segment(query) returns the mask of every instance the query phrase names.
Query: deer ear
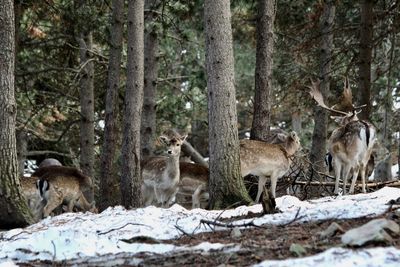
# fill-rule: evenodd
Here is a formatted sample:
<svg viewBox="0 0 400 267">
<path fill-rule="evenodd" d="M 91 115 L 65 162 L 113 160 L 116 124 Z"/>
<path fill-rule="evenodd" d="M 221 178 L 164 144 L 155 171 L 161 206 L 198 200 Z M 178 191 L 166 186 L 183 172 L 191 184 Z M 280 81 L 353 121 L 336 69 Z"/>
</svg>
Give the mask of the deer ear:
<svg viewBox="0 0 400 267">
<path fill-rule="evenodd" d="M 297 133 L 295 131 L 291 131 L 293 132 L 290 132 L 290 135 L 292 139 L 295 139 L 297 137 Z"/>
<path fill-rule="evenodd" d="M 186 139 L 188 135 L 186 134 L 182 136 L 181 136 L 180 140 L 181 138 L 182 142 L 186 140 L 184 139 Z"/>
<path fill-rule="evenodd" d="M 159 137 L 159 141 L 163 144 L 167 145 L 169 141 L 169 138 L 166 136 L 162 135 Z"/>
</svg>

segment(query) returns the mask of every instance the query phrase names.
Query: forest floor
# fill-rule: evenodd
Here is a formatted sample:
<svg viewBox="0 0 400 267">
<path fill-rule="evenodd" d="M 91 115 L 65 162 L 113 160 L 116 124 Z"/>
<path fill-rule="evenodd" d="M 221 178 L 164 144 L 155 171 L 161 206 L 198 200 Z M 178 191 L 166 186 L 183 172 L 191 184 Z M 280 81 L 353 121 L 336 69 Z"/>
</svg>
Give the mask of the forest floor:
<svg viewBox="0 0 400 267">
<path fill-rule="evenodd" d="M 99 255 L 99 257 L 82 258 L 69 261 L 35 261 L 21 266 L 37 266 L 41 265 L 56 266 L 105 266 L 124 265 L 122 266 L 248 266 L 256 264 L 266 259 L 277 260 L 315 255 L 333 247 L 342 247 L 341 236 L 340 232 L 328 239 L 321 240 L 320 233 L 328 228 L 331 223 L 335 222 L 339 224 L 344 231 L 360 226 L 374 219 L 367 217 L 352 219 L 328 220 L 314 222 L 300 223 L 295 219 L 285 225 L 264 225 L 256 227 L 251 226 L 241 229 L 237 234 L 237 229 L 231 228 L 229 223 L 239 219 L 250 218 L 260 216 L 257 214 L 249 214 L 244 216 L 225 219 L 226 231 L 216 231 L 194 234 L 184 233 L 179 239 L 163 240 L 137 238 L 128 242 L 173 244 L 180 247 L 185 246 L 195 246 L 204 242 L 228 244 L 232 247 L 231 251 L 217 249 L 206 252 L 203 250 L 179 251 L 162 254 L 152 253 L 120 253 L 112 255 Z M 362 247 L 366 248 L 393 246 L 400 250 L 400 236 L 395 235 L 391 244 L 380 243 L 373 243 Z M 390 219 L 400 224 L 400 216 L 389 209 L 388 212 L 377 217 Z"/>
</svg>

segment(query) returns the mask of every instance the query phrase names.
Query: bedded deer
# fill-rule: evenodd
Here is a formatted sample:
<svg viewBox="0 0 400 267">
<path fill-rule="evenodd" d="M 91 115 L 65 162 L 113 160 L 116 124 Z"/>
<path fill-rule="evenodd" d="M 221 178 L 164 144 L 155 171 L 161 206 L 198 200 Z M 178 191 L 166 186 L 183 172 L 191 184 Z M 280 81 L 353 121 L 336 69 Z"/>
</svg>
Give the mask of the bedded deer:
<svg viewBox="0 0 400 267">
<path fill-rule="evenodd" d="M 178 186 L 180 175 L 179 160 L 182 144 L 186 138 L 186 135 L 181 136 L 174 132 L 170 131 L 167 135 L 161 135 L 159 139 L 166 147 L 167 156 L 158 156 L 150 157 L 143 162 L 142 167 L 142 178 L 143 176 L 142 192 L 144 199 L 144 205 L 148 206 L 152 204 L 160 205 L 163 207 L 168 207 L 173 201 L 178 190 Z"/>
<path fill-rule="evenodd" d="M 337 105 L 330 108 L 324 103 L 324 100 L 319 88 L 319 81 L 315 82 L 311 81 L 310 92 L 311 96 L 317 101 L 318 105 L 331 112 L 341 115 L 333 117 L 335 121 L 339 123 L 339 127 L 334 130 L 331 135 L 328 142 L 328 147 L 331 154 L 335 175 L 336 176 L 334 193 L 338 195 L 339 189 L 339 181 L 342 180 L 344 185 L 343 194 L 346 194 L 347 179 L 352 176 L 352 180 L 349 193 L 353 193 L 358 174 L 360 173 L 362 184 L 362 192 L 366 193 L 365 180 L 368 163 L 370 159 L 373 147 L 376 140 L 376 129 L 371 123 L 358 119 L 357 113 L 362 107 L 355 107 L 352 103 L 352 96 L 350 87 L 347 79 L 345 79 L 344 91 L 341 97 L 345 99 L 341 102 L 341 106 Z"/>
<path fill-rule="evenodd" d="M 272 198 L 275 198 L 276 194 L 275 192 L 278 179 L 282 177 L 289 169 L 291 162 L 291 157 L 300 147 L 300 141 L 296 133 L 297 132 L 291 132 L 287 137 L 284 143 L 280 144 L 271 144 L 266 142 L 254 140 L 240 140 L 240 153 L 241 173 L 242 177 L 251 174 L 258 176 L 258 190 L 255 202 L 259 202 L 262 193 L 268 177 L 271 179 L 271 186 L 270 190 Z"/>
</svg>

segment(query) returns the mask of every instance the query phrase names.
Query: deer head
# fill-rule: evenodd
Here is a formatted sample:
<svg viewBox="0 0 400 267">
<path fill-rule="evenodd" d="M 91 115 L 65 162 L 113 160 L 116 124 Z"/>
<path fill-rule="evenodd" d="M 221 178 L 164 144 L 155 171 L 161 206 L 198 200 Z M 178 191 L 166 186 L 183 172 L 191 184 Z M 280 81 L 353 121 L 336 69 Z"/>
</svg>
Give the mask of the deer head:
<svg viewBox="0 0 400 267">
<path fill-rule="evenodd" d="M 345 125 L 347 123 L 351 121 L 358 120 L 357 114 L 361 112 L 361 110 L 365 105 L 357 107 L 353 105 L 352 100 L 352 94 L 348 79 L 349 78 L 345 77 L 344 84 L 344 88 L 342 94 L 339 99 L 341 99 L 339 103 L 329 107 L 325 104 L 323 96 L 320 90 L 320 80 L 315 81 L 311 80 L 311 86 L 309 86 L 310 91 L 309 92 L 310 94 L 319 106 L 339 116 L 331 116 L 332 120 L 333 119 L 341 125 Z"/>
</svg>

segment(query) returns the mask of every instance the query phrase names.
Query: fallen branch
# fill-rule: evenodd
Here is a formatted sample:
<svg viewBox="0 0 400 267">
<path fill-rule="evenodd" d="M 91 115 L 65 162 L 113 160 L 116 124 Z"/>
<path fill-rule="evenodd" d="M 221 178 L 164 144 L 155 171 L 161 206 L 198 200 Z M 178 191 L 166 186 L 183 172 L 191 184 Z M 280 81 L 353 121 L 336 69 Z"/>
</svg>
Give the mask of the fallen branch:
<svg viewBox="0 0 400 267">
<path fill-rule="evenodd" d="M 266 227 L 260 226 L 253 223 L 255 222 L 252 221 L 248 223 L 239 224 L 227 223 L 222 223 L 220 222 L 207 220 L 201 219 L 200 222 L 200 224 L 205 224 L 211 228 L 210 225 L 222 227 L 228 228 L 245 227 L 253 227 L 267 229 Z"/>
<path fill-rule="evenodd" d="M 319 186 L 334 186 L 335 184 L 335 182 L 324 182 L 316 181 L 312 182 L 308 181 L 296 181 L 292 184 L 296 185 L 300 185 Z M 367 183 L 366 186 L 372 188 L 379 187 L 387 185 L 389 185 L 393 187 L 400 187 L 400 181 L 396 180 L 398 181 L 375 182 Z M 363 185 L 361 184 L 356 184 L 356 186 L 360 187 Z M 340 185 L 343 185 L 343 183 L 340 183 Z"/>
</svg>

